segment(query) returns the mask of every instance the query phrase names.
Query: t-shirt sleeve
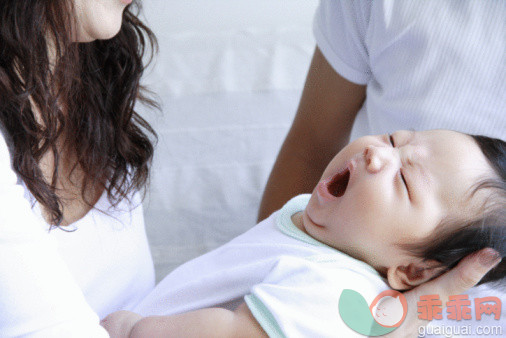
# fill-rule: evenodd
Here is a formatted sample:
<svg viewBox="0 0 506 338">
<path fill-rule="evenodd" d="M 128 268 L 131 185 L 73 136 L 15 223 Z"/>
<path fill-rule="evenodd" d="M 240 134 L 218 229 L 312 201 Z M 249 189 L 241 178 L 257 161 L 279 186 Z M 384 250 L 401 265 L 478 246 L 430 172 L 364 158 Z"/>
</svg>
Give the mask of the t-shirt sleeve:
<svg viewBox="0 0 506 338">
<path fill-rule="evenodd" d="M 332 270 L 305 259 L 283 256 L 263 282 L 253 287 L 250 294 L 245 297 L 245 302 L 255 318 L 270 337 L 327 337 L 336 336 L 336 332 L 343 337 L 363 337 L 349 328 L 342 320 L 339 313 L 339 302 L 342 291 L 351 285 L 368 299 L 386 285 L 378 278 L 367 279 L 367 274 L 360 274 L 352 269 L 338 268 Z"/>
<path fill-rule="evenodd" d="M 75 281 L 58 252 L 57 243 L 48 235 L 42 223 L 33 213 L 29 202 L 24 196 L 24 188 L 18 184 L 17 175 L 12 171 L 10 155 L 5 141 L 0 131 L 0 303 L 0 337 L 22 336 L 27 337 L 108 337 L 107 333 L 99 324 L 98 316 L 87 303 L 81 290 Z"/>
<path fill-rule="evenodd" d="M 367 0 L 321 0 L 314 17 L 313 28 L 314 34 L 318 47 L 334 70 L 348 80 L 358 84 L 366 84 L 371 76 L 368 53 L 366 46 L 366 35 L 368 26 L 371 1 Z"/>
</svg>

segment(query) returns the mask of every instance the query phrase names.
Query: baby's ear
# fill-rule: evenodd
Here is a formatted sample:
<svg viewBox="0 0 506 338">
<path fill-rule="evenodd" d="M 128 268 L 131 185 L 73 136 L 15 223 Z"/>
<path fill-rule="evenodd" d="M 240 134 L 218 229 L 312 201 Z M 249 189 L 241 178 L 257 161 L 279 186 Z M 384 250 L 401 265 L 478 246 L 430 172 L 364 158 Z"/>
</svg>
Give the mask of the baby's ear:
<svg viewBox="0 0 506 338">
<path fill-rule="evenodd" d="M 411 289 L 425 282 L 442 273 L 446 268 L 438 262 L 434 260 L 427 260 L 423 261 L 421 260 L 417 262 L 412 262 L 406 265 L 401 265 L 389 267 L 387 270 L 387 277 L 390 287 L 397 290 L 406 290 Z"/>
</svg>

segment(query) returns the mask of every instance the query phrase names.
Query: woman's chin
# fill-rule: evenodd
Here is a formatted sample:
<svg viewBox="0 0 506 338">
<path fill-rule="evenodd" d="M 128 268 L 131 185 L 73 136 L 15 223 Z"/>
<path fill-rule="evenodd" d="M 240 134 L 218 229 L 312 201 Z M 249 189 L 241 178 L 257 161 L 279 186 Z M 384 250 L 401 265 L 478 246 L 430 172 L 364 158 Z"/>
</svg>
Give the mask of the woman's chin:
<svg viewBox="0 0 506 338">
<path fill-rule="evenodd" d="M 120 32 L 121 26 L 117 27 L 115 27 L 108 30 L 105 30 L 101 32 L 96 36 L 95 40 L 108 40 L 114 38 Z"/>
<path fill-rule="evenodd" d="M 74 40 L 80 43 L 87 43 L 92 42 L 96 40 L 108 40 L 113 38 L 120 32 L 121 28 L 121 20 L 120 22 L 101 27 L 98 29 L 81 29 L 77 31 L 77 36 Z"/>
</svg>

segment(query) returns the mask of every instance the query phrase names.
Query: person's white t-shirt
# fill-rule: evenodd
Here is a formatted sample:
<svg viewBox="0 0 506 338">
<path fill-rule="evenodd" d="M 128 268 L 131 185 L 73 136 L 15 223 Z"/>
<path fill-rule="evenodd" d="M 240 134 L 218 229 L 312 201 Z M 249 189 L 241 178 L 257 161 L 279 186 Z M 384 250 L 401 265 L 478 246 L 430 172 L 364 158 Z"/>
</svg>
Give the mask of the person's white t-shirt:
<svg viewBox="0 0 506 338">
<path fill-rule="evenodd" d="M 332 67 L 345 78 L 354 83 L 367 85 L 366 100 L 356 119 L 352 132 L 352 139 L 366 135 L 382 134 L 404 129 L 424 130 L 431 129 L 449 129 L 474 134 L 479 134 L 504 139 L 506 135 L 506 23 L 506 2 L 491 0 L 476 1 L 470 0 L 373 0 L 322 0 L 317 10 L 314 21 L 314 35 L 319 48 Z"/>
<path fill-rule="evenodd" d="M 372 267 L 314 239 L 297 228 L 290 219 L 292 215 L 304 209 L 311 195 L 301 195 L 292 199 L 281 209 L 248 231 L 221 247 L 184 264 L 165 277 L 156 287 L 133 311 L 145 316 L 154 315 L 170 315 L 210 307 L 222 307 L 232 310 L 244 300 L 256 319 L 269 336 L 305 337 L 360 336 L 343 322 L 339 313 L 339 301 L 343 290 L 349 289 L 360 293 L 369 305 L 380 292 L 388 289 L 387 284 Z"/>
<path fill-rule="evenodd" d="M 0 135 L 0 337 L 26 336 L 31 337 L 108 337 L 107 333 L 99 324 L 99 319 L 114 311 L 133 308 L 154 286 L 154 268 L 148 245 L 143 222 L 142 208 L 138 194 L 132 195 L 132 205 L 123 200 L 116 208 L 112 208 L 105 194 L 100 198 L 95 207 L 84 217 L 67 228 L 49 230 L 49 226 L 41 216 L 39 207 L 12 169 L 10 153 L 1 133 Z"/>
</svg>

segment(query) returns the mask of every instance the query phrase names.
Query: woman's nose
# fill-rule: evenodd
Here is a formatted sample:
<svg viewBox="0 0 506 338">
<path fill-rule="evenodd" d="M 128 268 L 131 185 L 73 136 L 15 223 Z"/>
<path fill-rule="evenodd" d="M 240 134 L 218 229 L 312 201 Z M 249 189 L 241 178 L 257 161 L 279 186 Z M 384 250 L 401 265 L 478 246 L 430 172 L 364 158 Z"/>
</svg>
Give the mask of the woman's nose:
<svg viewBox="0 0 506 338">
<path fill-rule="evenodd" d="M 387 165 L 395 161 L 395 156 L 391 147 L 379 147 L 370 145 L 366 147 L 364 151 L 364 156 L 367 170 L 372 173 L 376 173 L 380 171 Z"/>
</svg>

